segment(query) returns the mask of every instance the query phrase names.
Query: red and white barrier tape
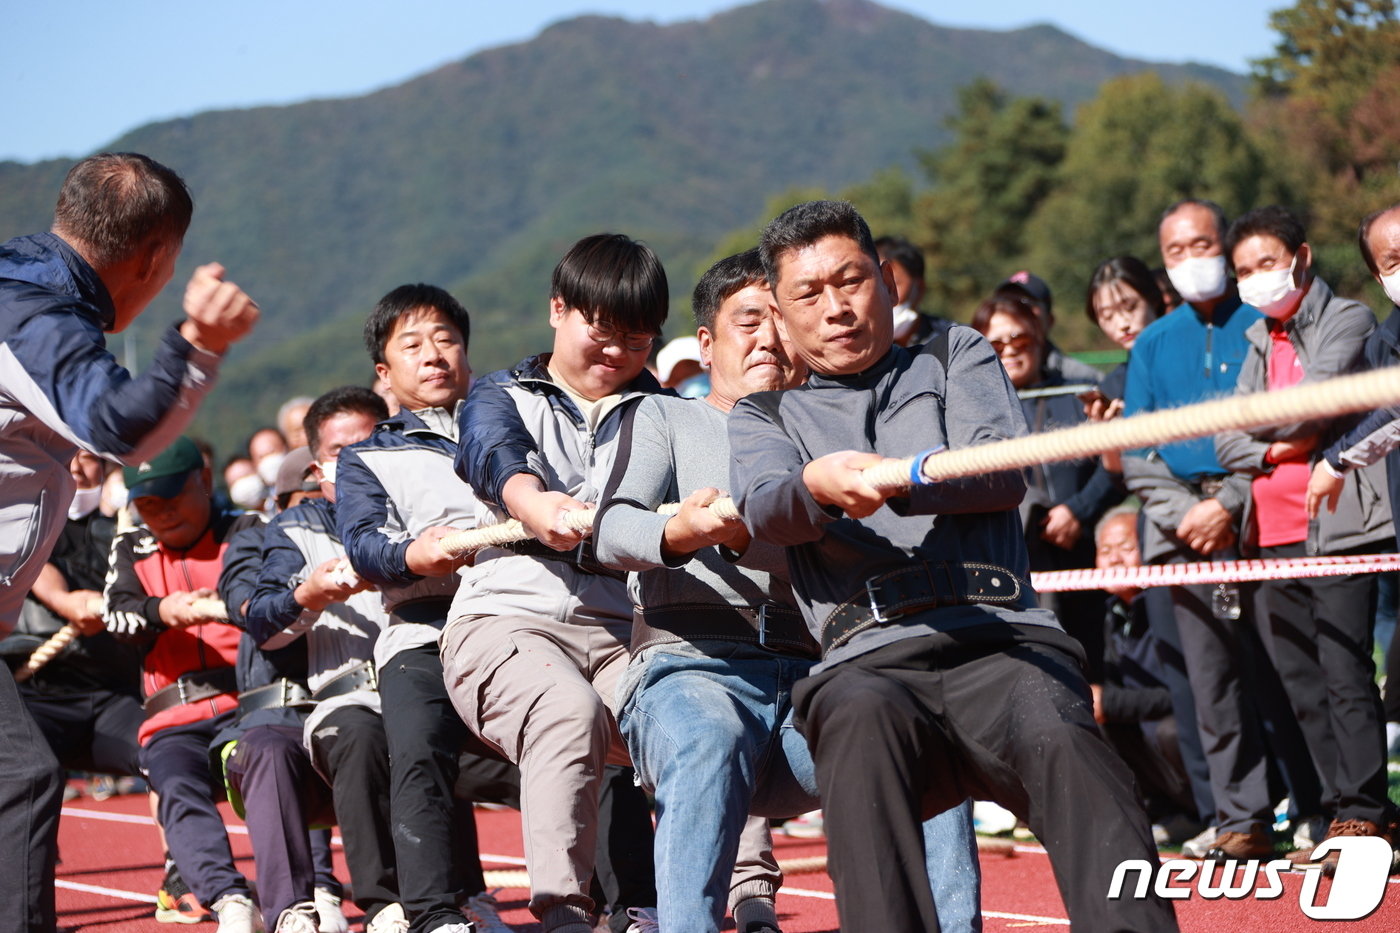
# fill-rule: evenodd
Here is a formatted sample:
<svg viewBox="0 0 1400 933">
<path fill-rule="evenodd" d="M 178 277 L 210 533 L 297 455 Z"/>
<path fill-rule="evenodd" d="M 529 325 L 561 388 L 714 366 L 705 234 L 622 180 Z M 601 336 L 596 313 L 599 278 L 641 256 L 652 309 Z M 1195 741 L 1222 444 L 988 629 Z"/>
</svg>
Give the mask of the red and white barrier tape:
<svg viewBox="0 0 1400 933">
<path fill-rule="evenodd" d="M 1127 586 L 1142 589 L 1159 586 L 1248 582 L 1252 581 L 1332 576 L 1400 570 L 1400 554 L 1361 555 L 1206 562 L 1043 572 L 1032 573 L 1032 585 L 1036 591 L 1044 593 L 1093 590 Z"/>
</svg>

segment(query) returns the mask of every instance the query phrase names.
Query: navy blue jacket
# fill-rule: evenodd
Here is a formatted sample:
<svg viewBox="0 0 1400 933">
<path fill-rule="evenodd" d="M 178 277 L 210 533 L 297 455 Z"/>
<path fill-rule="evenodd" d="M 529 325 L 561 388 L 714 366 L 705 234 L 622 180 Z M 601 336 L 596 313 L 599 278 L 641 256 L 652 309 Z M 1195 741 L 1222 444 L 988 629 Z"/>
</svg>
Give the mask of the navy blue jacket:
<svg viewBox="0 0 1400 933">
<path fill-rule="evenodd" d="M 0 246 L 0 513 L 6 517 L 0 524 L 0 635 L 10 629 L 62 526 L 75 488 L 67 467 L 78 446 L 129 465 L 148 460 L 175 440 L 192 419 L 200 401 L 212 386 L 219 357 L 196 349 L 172 327 L 164 336 L 148 371 L 133 379 L 106 349 L 104 330 L 113 325 L 116 311 L 109 292 L 95 270 L 61 238 L 47 233 L 13 239 Z"/>
</svg>

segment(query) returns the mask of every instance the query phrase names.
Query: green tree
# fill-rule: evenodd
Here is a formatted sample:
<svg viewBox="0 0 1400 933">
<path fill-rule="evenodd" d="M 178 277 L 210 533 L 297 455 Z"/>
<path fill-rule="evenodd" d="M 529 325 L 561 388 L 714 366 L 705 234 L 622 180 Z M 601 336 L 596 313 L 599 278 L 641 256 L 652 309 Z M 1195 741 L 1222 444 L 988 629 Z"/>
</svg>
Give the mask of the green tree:
<svg viewBox="0 0 1400 933">
<path fill-rule="evenodd" d="M 1080 110 L 1055 187 L 1028 225 L 1029 267 L 1049 282 L 1063 310 L 1080 306 L 1091 271 L 1104 259 L 1120 254 L 1133 254 L 1154 266 L 1160 262 L 1156 233 L 1162 209 L 1185 197 L 1210 198 L 1232 214 L 1262 203 L 1284 200 L 1282 187 L 1267 170 L 1266 160 L 1251 140 L 1241 118 L 1220 93 L 1200 85 L 1169 87 L 1154 73 L 1143 73 L 1106 82 L 1097 97 Z M 1058 313 L 1056 326 L 1067 329 L 1063 339 L 1070 346 L 1088 346 L 1100 337 L 1083 314 Z"/>
<path fill-rule="evenodd" d="M 1394 0 L 1302 0 L 1271 15 L 1271 24 L 1280 36 L 1273 55 L 1254 62 L 1253 124 L 1280 170 L 1305 194 L 1309 208 L 1309 234 L 1339 288 L 1350 293 L 1367 279 L 1349 242 L 1360 218 L 1370 211 L 1400 199 L 1400 25 Z"/>
<path fill-rule="evenodd" d="M 919 156 L 933 189 L 917 198 L 914 208 L 914 240 L 924 247 L 928 259 L 929 307 L 940 313 L 966 317 L 974 302 L 1014 270 L 1027 248 L 1026 223 L 1054 189 L 1057 168 L 1065 152 L 1068 130 L 1058 103 L 1039 97 L 1011 97 L 988 79 L 980 79 L 960 90 L 958 111 L 946 123 L 956 137 L 948 147 Z"/>
</svg>

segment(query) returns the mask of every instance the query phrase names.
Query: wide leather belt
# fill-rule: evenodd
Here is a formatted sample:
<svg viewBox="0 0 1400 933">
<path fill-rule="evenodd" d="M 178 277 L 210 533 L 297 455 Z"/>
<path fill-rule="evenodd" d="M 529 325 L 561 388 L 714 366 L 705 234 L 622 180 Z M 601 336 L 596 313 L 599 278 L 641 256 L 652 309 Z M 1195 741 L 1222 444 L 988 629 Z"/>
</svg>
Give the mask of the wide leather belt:
<svg viewBox="0 0 1400 933">
<path fill-rule="evenodd" d="M 593 554 L 591 540 L 585 539 L 574 549 L 567 551 L 558 551 L 534 538 L 498 545 L 503 549 L 519 555 L 566 563 L 583 573 L 607 577 L 618 580 L 626 580 L 626 572 L 600 565 Z"/>
<path fill-rule="evenodd" d="M 823 656 L 844 644 L 856 635 L 872 627 L 891 623 L 911 614 L 935 608 L 975 604 L 1028 608 L 1036 605 L 1035 596 L 1028 583 L 1005 568 L 994 564 L 973 562 L 931 562 L 917 561 L 897 570 L 871 577 L 865 581 L 863 590 L 831 611 L 821 627 L 821 646 Z"/>
<path fill-rule="evenodd" d="M 256 710 L 282 708 L 306 708 L 312 705 L 312 696 L 309 690 L 302 684 L 286 678 L 280 678 L 272 683 L 245 691 L 239 695 L 238 706 L 240 718 Z"/>
<path fill-rule="evenodd" d="M 237 692 L 236 672 L 233 667 L 225 667 L 182 675 L 174 682 L 158 690 L 144 701 L 143 709 L 147 718 L 174 707 Z"/>
<path fill-rule="evenodd" d="M 633 655 L 652 645 L 703 640 L 732 641 L 755 645 L 774 652 L 815 659 L 819 652 L 815 642 L 808 633 L 804 620 L 796 609 L 766 604 L 756 608 L 739 607 L 723 604 L 686 604 L 635 609 L 630 648 Z"/>
<path fill-rule="evenodd" d="M 364 661 L 359 664 L 343 672 L 324 684 L 312 694 L 312 699 L 317 702 L 347 694 L 360 689 L 377 690 L 377 676 L 373 661 Z"/>
<path fill-rule="evenodd" d="M 444 627 L 453 599 L 452 597 L 430 596 L 407 600 L 395 606 L 390 612 L 392 624 L 408 623 L 429 625 L 440 629 Z"/>
</svg>

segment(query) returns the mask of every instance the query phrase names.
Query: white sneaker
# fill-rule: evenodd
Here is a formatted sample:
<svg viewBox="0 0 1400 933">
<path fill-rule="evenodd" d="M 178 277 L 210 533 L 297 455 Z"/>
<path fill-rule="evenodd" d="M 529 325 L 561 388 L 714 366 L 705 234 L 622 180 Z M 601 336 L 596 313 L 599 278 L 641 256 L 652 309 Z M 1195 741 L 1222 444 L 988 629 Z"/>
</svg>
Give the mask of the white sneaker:
<svg viewBox="0 0 1400 933">
<path fill-rule="evenodd" d="M 660 933 L 660 927 L 658 914 L 655 908 L 628 908 L 626 916 L 633 921 L 625 933 Z"/>
<path fill-rule="evenodd" d="M 1197 835 L 1185 841 L 1181 847 L 1181 855 L 1186 858 L 1203 859 L 1209 851 L 1215 844 L 1217 833 L 1216 827 L 1210 826 Z"/>
<path fill-rule="evenodd" d="M 279 917 L 275 929 L 275 933 L 318 933 L 318 919 L 315 902 L 307 901 L 296 904 L 282 912 Z"/>
<path fill-rule="evenodd" d="M 407 933 L 410 924 L 405 915 L 402 906 L 397 903 L 391 903 L 385 907 L 369 922 L 365 926 L 365 933 Z"/>
<path fill-rule="evenodd" d="M 213 903 L 212 909 L 218 920 L 218 933 L 262 933 L 265 929 L 261 915 L 247 895 L 241 893 L 225 894 Z"/>
<path fill-rule="evenodd" d="M 318 921 L 318 933 L 349 933 L 349 923 L 342 910 L 342 898 L 336 895 L 326 888 L 318 887 L 314 891 L 314 906 Z"/>
<path fill-rule="evenodd" d="M 511 928 L 500 919 L 499 906 L 494 896 L 494 892 L 483 892 L 468 898 L 462 908 L 463 913 L 474 925 L 476 933 L 512 933 Z"/>
<path fill-rule="evenodd" d="M 1332 821 L 1326 816 L 1319 815 L 1300 819 L 1292 837 L 1292 844 L 1295 849 L 1309 852 L 1324 840 Z"/>
</svg>

